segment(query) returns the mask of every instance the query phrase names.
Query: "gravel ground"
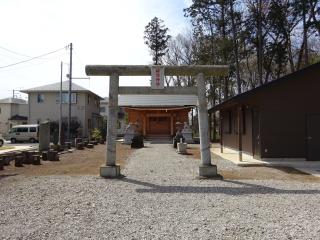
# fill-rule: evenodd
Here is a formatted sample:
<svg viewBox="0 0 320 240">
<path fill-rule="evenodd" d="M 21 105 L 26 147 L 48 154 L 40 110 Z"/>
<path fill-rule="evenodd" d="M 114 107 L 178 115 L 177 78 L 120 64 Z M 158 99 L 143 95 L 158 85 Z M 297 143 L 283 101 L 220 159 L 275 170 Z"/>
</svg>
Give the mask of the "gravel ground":
<svg viewBox="0 0 320 240">
<path fill-rule="evenodd" d="M 198 162 L 191 157 L 179 155 L 168 145 L 157 144 L 135 151 L 122 171 L 126 178 L 115 180 L 102 179 L 96 176 L 13 176 L 0 179 L 0 239 L 7 239 L 320 239 L 320 193 L 319 182 L 309 182 L 270 180 L 197 180 Z M 218 169 L 237 170 L 237 167 L 218 159 Z"/>
</svg>

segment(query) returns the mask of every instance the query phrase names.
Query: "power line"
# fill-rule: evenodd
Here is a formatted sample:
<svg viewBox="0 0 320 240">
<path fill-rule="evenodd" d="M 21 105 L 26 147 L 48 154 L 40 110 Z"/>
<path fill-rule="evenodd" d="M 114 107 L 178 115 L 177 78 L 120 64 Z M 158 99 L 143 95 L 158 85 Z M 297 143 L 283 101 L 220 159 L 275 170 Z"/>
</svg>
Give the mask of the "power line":
<svg viewBox="0 0 320 240">
<path fill-rule="evenodd" d="M 44 61 L 33 63 L 34 64 L 21 65 L 23 66 L 12 67 L 8 69 L 0 69 L 0 73 L 11 71 L 12 71 L 28 68 L 44 64 L 46 64 L 57 59 L 61 57 L 66 56 L 66 53 L 62 53 L 64 54 L 59 54 L 58 56 L 47 58 L 40 58 Z"/>
<path fill-rule="evenodd" d="M 54 51 L 52 51 L 48 53 L 43 54 L 35 57 L 18 62 L 11 64 L 3 66 L 0 66 L 0 68 L 5 68 L 9 67 L 23 63 L 31 61 L 35 59 L 39 58 L 55 53 L 64 49 L 67 47 L 69 46 L 67 46 L 62 48 L 61 48 Z"/>
<path fill-rule="evenodd" d="M 32 58 L 32 57 L 27 55 L 16 52 L 12 50 L 8 49 L 4 47 L 1 47 L 0 45 L 0 48 L 8 52 L 18 55 L 25 57 Z"/>
</svg>

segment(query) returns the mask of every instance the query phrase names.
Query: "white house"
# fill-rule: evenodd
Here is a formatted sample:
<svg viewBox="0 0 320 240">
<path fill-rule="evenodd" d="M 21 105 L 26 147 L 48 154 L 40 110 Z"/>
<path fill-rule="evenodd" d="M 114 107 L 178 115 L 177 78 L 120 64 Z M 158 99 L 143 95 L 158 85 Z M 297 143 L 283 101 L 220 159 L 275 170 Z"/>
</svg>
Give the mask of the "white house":
<svg viewBox="0 0 320 240">
<path fill-rule="evenodd" d="M 21 124 L 26 124 L 28 119 L 28 102 L 22 99 L 14 98 L 9 98 L 1 99 L 0 102 L 0 135 L 1 133 L 4 138 L 8 133 L 9 129 L 13 126 Z"/>
<path fill-rule="evenodd" d="M 100 101 L 100 115 L 105 119 L 107 119 L 108 115 L 108 111 L 109 99 L 110 98 L 106 97 L 101 100 Z"/>
<path fill-rule="evenodd" d="M 118 135 L 120 136 L 124 134 L 127 125 L 126 120 L 126 114 L 125 116 L 124 108 L 120 107 L 119 106 L 118 115 L 117 132 Z M 110 98 L 106 97 L 100 101 L 100 114 L 106 121 L 108 118 L 108 113 L 109 99 Z M 119 100 L 121 97 L 122 96 L 119 96 Z"/>
<path fill-rule="evenodd" d="M 92 129 L 98 127 L 101 121 L 101 117 L 99 113 L 101 97 L 87 89 L 84 88 L 72 82 L 71 105 L 71 120 L 76 121 L 80 123 L 80 127 L 78 131 L 78 135 L 84 137 L 88 137 Z M 20 91 L 28 94 L 29 103 L 28 106 L 28 118 L 30 124 L 37 123 L 47 120 L 59 122 L 60 102 L 60 82 L 51 84 L 47 85 L 24 90 Z M 69 99 L 68 91 L 69 87 L 69 81 L 64 81 L 62 84 L 62 119 L 65 123 L 68 119 Z"/>
</svg>

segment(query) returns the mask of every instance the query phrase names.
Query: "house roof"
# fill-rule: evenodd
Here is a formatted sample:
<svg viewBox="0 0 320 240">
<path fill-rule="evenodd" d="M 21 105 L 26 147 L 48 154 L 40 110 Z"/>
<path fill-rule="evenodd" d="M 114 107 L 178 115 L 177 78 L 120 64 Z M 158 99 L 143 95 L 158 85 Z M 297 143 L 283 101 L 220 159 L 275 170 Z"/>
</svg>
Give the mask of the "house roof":
<svg viewBox="0 0 320 240">
<path fill-rule="evenodd" d="M 37 87 L 23 90 L 19 91 L 25 93 L 40 92 L 59 92 L 60 90 L 60 82 L 55 82 L 57 83 L 54 83 Z M 104 99 L 87 89 L 76 84 L 72 82 L 72 92 L 89 92 L 97 96 L 101 99 Z M 68 91 L 69 89 L 69 81 L 63 81 L 62 84 L 62 91 Z"/>
<path fill-rule="evenodd" d="M 101 103 L 108 103 L 109 102 L 109 98 L 107 97 L 103 98 L 100 102 Z"/>
<path fill-rule="evenodd" d="M 0 99 L 0 103 L 5 103 L 20 104 L 27 104 L 27 101 L 26 101 L 22 99 L 9 97 L 9 98 Z"/>
<path fill-rule="evenodd" d="M 8 119 L 9 120 L 28 120 L 28 117 L 19 115 L 17 115 L 19 114 L 15 115 Z"/>
<path fill-rule="evenodd" d="M 317 63 L 316 63 L 299 70 L 284 76 L 280 78 L 257 87 L 253 89 L 243 93 L 237 95 L 213 107 L 209 109 L 209 112 L 213 112 L 222 109 L 226 107 L 232 106 L 253 96 L 263 91 L 267 91 L 276 87 L 280 84 L 287 83 L 294 79 L 298 77 L 302 77 L 306 72 L 311 72 L 318 71 L 319 73 L 320 66 L 320 62 L 319 62 Z"/>
<path fill-rule="evenodd" d="M 197 96 L 193 95 L 119 95 L 118 101 L 118 105 L 124 107 L 156 107 L 177 106 L 196 106 L 197 104 Z"/>
</svg>

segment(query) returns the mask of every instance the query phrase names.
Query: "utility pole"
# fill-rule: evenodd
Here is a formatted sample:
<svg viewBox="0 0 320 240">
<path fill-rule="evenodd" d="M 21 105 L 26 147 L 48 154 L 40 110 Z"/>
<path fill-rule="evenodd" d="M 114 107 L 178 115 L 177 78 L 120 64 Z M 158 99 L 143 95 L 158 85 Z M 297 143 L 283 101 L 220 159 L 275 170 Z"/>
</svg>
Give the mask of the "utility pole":
<svg viewBox="0 0 320 240">
<path fill-rule="evenodd" d="M 13 88 L 13 96 L 11 97 L 15 98 L 15 90 Z"/>
<path fill-rule="evenodd" d="M 71 119 L 71 99 L 72 83 L 72 54 L 73 46 L 71 42 L 69 46 L 70 48 L 70 57 L 69 74 L 69 100 L 68 105 L 69 103 L 68 108 L 68 141 L 71 141 L 70 127 Z"/>
<path fill-rule="evenodd" d="M 61 62 L 60 71 L 61 71 L 60 78 L 60 98 L 59 105 L 60 103 L 59 108 L 60 108 L 59 111 L 59 143 L 61 146 L 62 142 L 62 134 L 61 136 L 62 128 L 62 87 L 63 71 L 63 62 Z"/>
</svg>

